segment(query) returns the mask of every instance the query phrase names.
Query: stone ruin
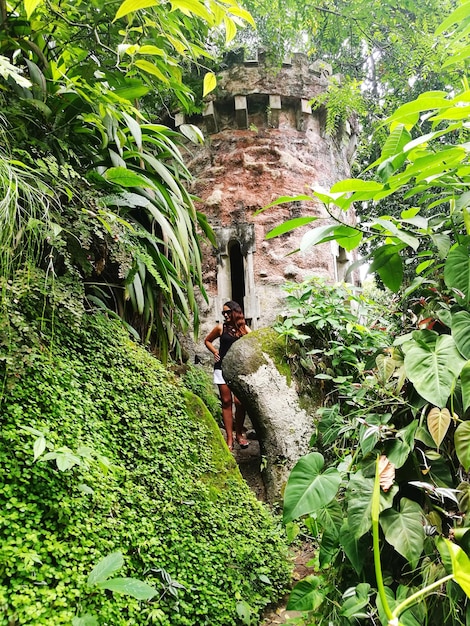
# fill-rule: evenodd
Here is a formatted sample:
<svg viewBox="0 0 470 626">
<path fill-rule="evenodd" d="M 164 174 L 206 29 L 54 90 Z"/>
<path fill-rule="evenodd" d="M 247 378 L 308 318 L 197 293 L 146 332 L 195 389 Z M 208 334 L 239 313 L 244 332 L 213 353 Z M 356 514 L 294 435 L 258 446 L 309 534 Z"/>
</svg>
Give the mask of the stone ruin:
<svg viewBox="0 0 470 626">
<path fill-rule="evenodd" d="M 311 62 L 304 54 L 296 54 L 279 68 L 271 69 L 261 53 L 256 60 L 239 60 L 218 75 L 217 90 L 208 98 L 203 114 L 186 119 L 180 114 L 176 116 L 176 127 L 189 123 L 199 126 L 206 139 L 202 147 L 188 147 L 187 164 L 195 180 L 190 191 L 198 197 L 197 208 L 206 215 L 215 233 L 216 246 L 203 245 L 203 276 L 209 302 L 200 299 L 201 319 L 200 339 L 196 342 L 189 337 L 186 346 L 190 359 L 212 370 L 213 359 L 203 344 L 203 337 L 220 321 L 223 303 L 230 299 L 240 302 L 251 330 L 261 329 L 235 343 L 224 360 L 223 375 L 245 405 L 258 436 L 261 453 L 266 461 L 264 477 L 268 500 L 274 502 L 280 498 L 289 472 L 299 457 L 306 453 L 314 426 L 313 416 L 322 399 L 314 392 L 308 414 L 293 384 L 283 377 L 263 341 L 263 329 L 271 325 L 283 308 L 284 294 L 282 287 L 286 281 L 301 281 L 317 275 L 331 283 L 344 280 L 350 259 L 348 254 L 333 241 L 314 247 L 304 253 L 295 252 L 309 226 L 266 240 L 267 232 L 291 218 L 313 216 L 321 220 L 312 224 L 327 225 L 332 218 L 319 201 L 307 199 L 286 202 L 259 213 L 262 208 L 283 196 L 311 196 L 313 190 L 327 190 L 336 182 L 350 176 L 350 164 L 356 145 L 354 120 L 347 121 L 333 138 L 325 133 L 326 111 L 324 107 L 312 109 L 311 100 L 326 90 L 331 79 L 331 66 L 318 61 Z M 355 217 L 353 212 L 341 215 L 341 221 L 354 225 Z"/>
<path fill-rule="evenodd" d="M 326 111 L 324 107 L 312 110 L 310 100 L 327 89 L 331 75 L 331 66 L 321 61 L 310 61 L 305 54 L 296 54 L 279 68 L 270 68 L 261 52 L 257 59 L 241 60 L 217 75 L 217 88 L 210 96 L 201 115 L 188 118 L 181 114 L 175 116 L 176 127 L 189 122 L 201 128 L 206 139 L 203 147 L 190 146 L 186 161 L 194 179 L 191 191 L 198 197 L 197 208 L 205 214 L 215 233 L 217 247 L 203 246 L 203 263 L 204 283 L 209 299 L 208 304 L 201 299 L 201 338 L 220 320 L 223 303 L 230 299 L 239 302 L 252 329 L 270 326 L 284 306 L 281 286 L 288 280 L 301 281 L 313 275 L 320 276 L 331 282 L 343 280 L 349 260 L 347 253 L 333 242 L 314 247 L 305 253 L 295 252 L 308 226 L 269 240 L 265 234 L 288 219 L 303 216 L 320 217 L 319 225 L 326 224 L 329 217 L 321 203 L 316 201 L 295 201 L 276 206 L 261 213 L 256 212 L 282 196 L 311 195 L 313 189 L 329 189 L 335 182 L 350 176 L 350 162 L 357 142 L 353 122 L 345 123 L 334 138 L 325 134 Z M 206 363 L 212 360 L 200 339 L 197 344 L 187 345 L 191 360 Z M 349 223 L 354 223 L 354 214 L 341 217 Z"/>
</svg>

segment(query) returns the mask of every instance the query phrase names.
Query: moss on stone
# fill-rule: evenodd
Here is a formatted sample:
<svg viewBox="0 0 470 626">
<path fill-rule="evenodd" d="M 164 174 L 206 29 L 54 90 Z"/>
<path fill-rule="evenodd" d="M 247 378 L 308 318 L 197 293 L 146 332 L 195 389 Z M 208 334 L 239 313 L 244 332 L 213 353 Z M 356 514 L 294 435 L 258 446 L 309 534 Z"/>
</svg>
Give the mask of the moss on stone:
<svg viewBox="0 0 470 626">
<path fill-rule="evenodd" d="M 290 386 L 292 377 L 290 369 L 285 360 L 285 350 L 282 339 L 272 328 L 265 328 L 254 331 L 250 337 L 253 340 L 257 340 L 261 347 L 261 351 L 251 354 L 246 365 L 247 372 L 252 373 L 257 371 L 262 365 L 267 363 L 264 354 L 266 353 L 273 361 L 280 374 L 286 379 Z"/>
</svg>

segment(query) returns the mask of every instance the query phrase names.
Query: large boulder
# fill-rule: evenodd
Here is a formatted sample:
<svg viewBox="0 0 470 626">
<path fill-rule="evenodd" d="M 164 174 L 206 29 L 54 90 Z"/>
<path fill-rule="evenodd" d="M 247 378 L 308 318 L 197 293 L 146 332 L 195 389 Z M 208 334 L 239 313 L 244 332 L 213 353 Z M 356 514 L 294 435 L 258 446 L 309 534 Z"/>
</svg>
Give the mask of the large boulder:
<svg viewBox="0 0 470 626">
<path fill-rule="evenodd" d="M 300 457 L 308 453 L 310 440 L 314 430 L 313 416 L 316 408 L 320 405 L 320 393 L 316 390 L 312 390 L 308 397 L 300 397 L 288 367 L 283 361 L 284 345 L 275 331 L 271 329 L 259 329 L 243 337 L 233 345 L 225 357 L 223 364 L 223 375 L 230 387 L 244 405 L 259 439 L 261 453 L 265 459 L 264 477 L 268 502 L 273 503 L 282 498 L 282 493 L 290 471 Z"/>
</svg>

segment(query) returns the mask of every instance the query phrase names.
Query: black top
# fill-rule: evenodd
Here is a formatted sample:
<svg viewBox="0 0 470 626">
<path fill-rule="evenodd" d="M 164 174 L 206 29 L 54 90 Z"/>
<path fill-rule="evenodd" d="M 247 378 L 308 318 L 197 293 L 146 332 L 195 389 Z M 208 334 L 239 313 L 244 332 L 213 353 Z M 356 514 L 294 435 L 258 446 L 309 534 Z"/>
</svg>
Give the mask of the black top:
<svg viewBox="0 0 470 626">
<path fill-rule="evenodd" d="M 220 360 L 214 363 L 214 369 L 222 369 L 222 361 L 224 357 L 234 342 L 240 338 L 236 333 L 235 328 L 224 323 L 223 328 L 222 334 L 220 337 L 219 352 Z"/>
</svg>

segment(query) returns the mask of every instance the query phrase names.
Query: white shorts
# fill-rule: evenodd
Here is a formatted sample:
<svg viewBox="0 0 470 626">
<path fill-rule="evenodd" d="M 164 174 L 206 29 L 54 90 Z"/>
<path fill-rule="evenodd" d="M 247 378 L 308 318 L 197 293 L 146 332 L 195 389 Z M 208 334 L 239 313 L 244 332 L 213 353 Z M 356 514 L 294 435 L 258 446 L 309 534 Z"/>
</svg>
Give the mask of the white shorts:
<svg viewBox="0 0 470 626">
<path fill-rule="evenodd" d="M 214 383 L 218 385 L 222 384 L 226 384 L 226 383 L 223 377 L 222 370 L 220 369 L 214 369 L 213 380 Z"/>
</svg>

